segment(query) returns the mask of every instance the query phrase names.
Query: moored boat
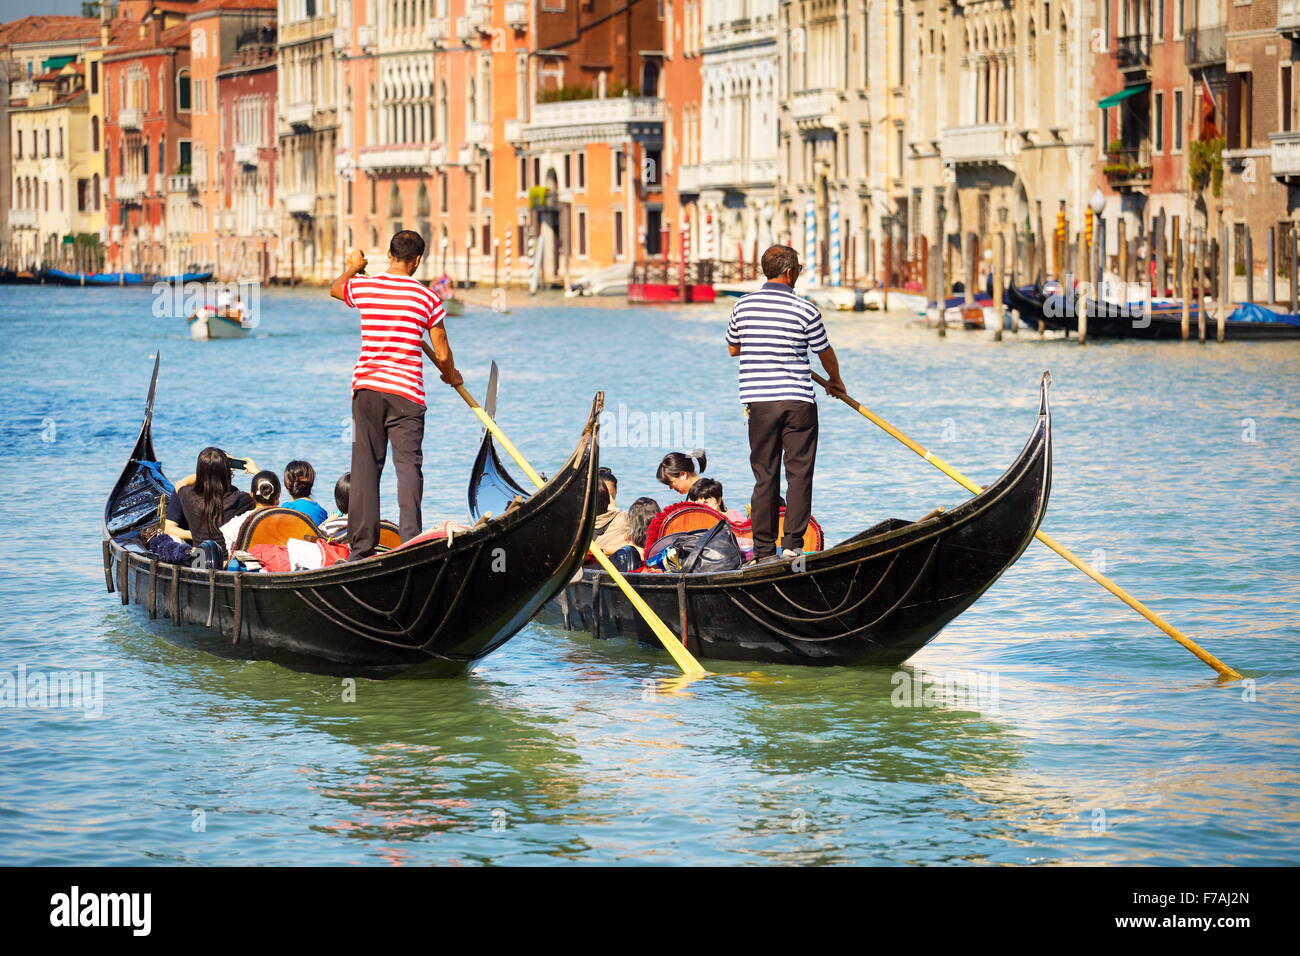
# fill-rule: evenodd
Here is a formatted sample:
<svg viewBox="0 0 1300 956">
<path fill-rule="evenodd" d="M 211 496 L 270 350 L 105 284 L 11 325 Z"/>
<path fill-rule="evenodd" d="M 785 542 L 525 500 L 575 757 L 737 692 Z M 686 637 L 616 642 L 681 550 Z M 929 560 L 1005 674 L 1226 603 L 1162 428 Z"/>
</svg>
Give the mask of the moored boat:
<svg viewBox="0 0 1300 956">
<path fill-rule="evenodd" d="M 1087 334 L 1092 338 L 1182 339 L 1182 301 L 1170 299 L 1158 299 L 1151 302 L 1118 303 L 1088 299 Z M 1072 294 L 1060 293 L 1045 294 L 1034 286 L 1019 286 L 1012 282 L 1005 291 L 1003 300 L 1006 306 L 1019 312 L 1023 320 L 1035 324 L 1041 321 L 1044 327 L 1073 334 L 1078 330 L 1077 299 Z M 1300 316 L 1281 315 L 1248 303 L 1229 314 L 1224 331 L 1225 341 L 1255 340 L 1300 339 Z M 1196 338 L 1201 314 L 1195 302 L 1188 305 L 1190 335 Z M 1207 309 L 1206 322 L 1208 335 L 1218 336 L 1218 318 Z"/>
<path fill-rule="evenodd" d="M 797 565 L 783 561 L 709 574 L 633 573 L 626 578 L 663 621 L 672 625 L 693 655 L 707 659 L 810 665 L 898 664 L 910 658 L 975 601 L 1018 559 L 1039 527 L 1049 497 L 1052 459 L 1049 375 L 1040 383 L 1040 406 L 1033 432 L 1017 458 L 1001 477 L 961 505 L 912 522 L 889 518 L 833 547 L 802 556 Z M 603 638 L 625 637 L 654 647 L 660 644 L 631 604 L 602 570 L 586 568 L 537 619 Z M 506 499 L 517 491 L 486 435 L 471 478 L 471 505 Z"/>
<path fill-rule="evenodd" d="M 156 360 L 143 422 L 129 460 L 106 502 L 103 525 L 103 561 L 106 587 L 153 619 L 165 616 L 171 623 L 158 632 L 172 643 L 239 660 L 268 660 L 296 670 L 360 677 L 446 677 L 459 675 L 513 637 L 563 586 L 581 564 L 593 533 L 598 472 L 597 420 L 604 398 L 598 393 L 574 453 L 543 487 L 523 502 L 453 538 L 419 538 L 371 558 L 304 572 L 281 573 L 204 570 L 159 562 L 139 541 L 140 531 L 155 521 L 161 497 L 173 490 L 153 449 L 152 424 L 158 365 Z"/>
</svg>

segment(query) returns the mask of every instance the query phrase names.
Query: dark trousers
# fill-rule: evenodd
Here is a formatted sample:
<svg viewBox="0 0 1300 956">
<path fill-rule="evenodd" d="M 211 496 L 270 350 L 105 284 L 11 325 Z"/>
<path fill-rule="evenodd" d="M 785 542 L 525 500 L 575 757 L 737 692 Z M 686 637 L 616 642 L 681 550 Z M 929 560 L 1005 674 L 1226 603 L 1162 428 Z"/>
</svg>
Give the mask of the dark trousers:
<svg viewBox="0 0 1300 956">
<path fill-rule="evenodd" d="M 380 480 L 387 456 L 387 446 L 391 441 L 397 478 L 401 539 L 406 542 L 421 532 L 421 503 L 423 491 L 422 453 L 425 407 L 397 395 L 361 388 L 352 394 L 353 436 L 348 520 L 349 540 L 352 554 L 369 554 L 377 546 L 380 520 Z"/>
<path fill-rule="evenodd" d="M 750 503 L 755 557 L 773 555 L 779 515 L 781 466 L 784 457 L 787 486 L 785 521 L 781 548 L 801 551 L 803 538 L 811 516 L 812 486 L 818 436 L 817 406 L 813 402 L 793 401 L 749 402 L 748 430 L 750 446 L 750 462 L 756 483 Z"/>
</svg>

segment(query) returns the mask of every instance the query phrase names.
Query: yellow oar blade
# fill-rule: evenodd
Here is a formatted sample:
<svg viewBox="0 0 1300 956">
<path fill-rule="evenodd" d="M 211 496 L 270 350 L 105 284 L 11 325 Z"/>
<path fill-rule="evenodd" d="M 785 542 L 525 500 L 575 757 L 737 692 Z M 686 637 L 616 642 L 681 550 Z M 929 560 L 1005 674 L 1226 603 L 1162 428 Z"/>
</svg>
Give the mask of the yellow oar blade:
<svg viewBox="0 0 1300 956">
<path fill-rule="evenodd" d="M 1225 679 L 1241 680 L 1243 675 L 1199 646 L 1195 642 L 1102 574 L 1080 559 L 1058 542 L 1040 530 L 1035 532 L 1036 538 L 1079 570 L 1118 598 L 1217 672 Z M 843 395 L 841 400 L 949 477 L 975 495 L 984 489 L 848 395 Z M 811 376 L 819 385 L 826 386 L 826 380 L 815 372 Z"/>
<path fill-rule="evenodd" d="M 704 669 L 605 555 L 598 547 L 591 547 L 590 552 L 644 619 L 685 675 L 692 677 L 702 677 L 707 673 Z M 524 471 L 528 478 L 540 489 L 545 482 L 463 385 L 455 388 L 495 439 Z"/>
</svg>

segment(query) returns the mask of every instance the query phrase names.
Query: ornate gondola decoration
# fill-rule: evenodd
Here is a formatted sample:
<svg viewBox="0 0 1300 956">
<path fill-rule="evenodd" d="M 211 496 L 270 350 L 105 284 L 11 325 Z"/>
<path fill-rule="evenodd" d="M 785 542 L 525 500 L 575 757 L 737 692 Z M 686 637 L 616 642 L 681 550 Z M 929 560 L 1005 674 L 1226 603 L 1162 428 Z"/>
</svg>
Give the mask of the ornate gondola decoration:
<svg viewBox="0 0 1300 956">
<path fill-rule="evenodd" d="M 686 622 L 683 643 L 700 658 L 812 665 L 897 664 L 911 657 L 983 594 L 1029 545 L 1046 509 L 1051 480 L 1051 427 L 1047 377 L 1040 386 L 1040 409 L 1032 434 L 1017 459 L 998 480 L 954 509 L 911 522 L 891 518 L 831 548 L 804 556 L 796 563 L 764 564 L 729 572 L 685 575 L 648 573 L 627 575 L 639 594 L 663 620 Z M 604 573 L 587 567 L 538 618 L 602 638 L 625 637 L 653 646 L 658 643 Z M 499 459 L 480 448 L 471 489 L 501 481 Z"/>
<path fill-rule="evenodd" d="M 577 447 L 563 467 L 535 494 L 455 538 L 418 541 L 372 558 L 313 571 L 289 573 L 208 571 L 179 566 L 159 570 L 139 540 L 139 532 L 156 519 L 160 498 L 172 490 L 152 445 L 152 416 L 158 369 L 156 361 L 145 414 L 132 455 L 107 501 L 103 524 L 105 583 L 127 603 L 156 608 L 158 574 L 166 576 L 166 615 L 174 626 L 161 631 L 169 641 L 229 658 L 273 661 L 292 669 L 357 677 L 442 677 L 458 675 L 513 637 L 580 567 L 593 532 L 598 472 L 597 418 L 604 401 L 598 393 Z"/>
</svg>

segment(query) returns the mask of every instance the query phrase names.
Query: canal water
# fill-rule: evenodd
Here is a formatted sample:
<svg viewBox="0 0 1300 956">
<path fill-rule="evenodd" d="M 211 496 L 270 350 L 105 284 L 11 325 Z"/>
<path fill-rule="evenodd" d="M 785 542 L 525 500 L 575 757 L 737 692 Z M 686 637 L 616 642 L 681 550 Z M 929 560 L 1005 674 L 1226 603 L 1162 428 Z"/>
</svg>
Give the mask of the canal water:
<svg viewBox="0 0 1300 956">
<path fill-rule="evenodd" d="M 1300 344 L 1075 343 L 952 331 L 944 341 L 903 314 L 831 313 L 827 321 L 852 394 L 978 481 L 988 483 L 1013 459 L 1033 426 L 1040 372 L 1054 376 L 1055 474 L 1045 527 L 1251 679 L 1221 686 L 1205 666 L 1038 544 L 904 670 L 713 665 L 714 677 L 681 688 L 666 654 L 532 624 L 461 681 L 360 683 L 352 701 L 339 681 L 172 648 L 104 588 L 100 559 L 101 507 L 135 439 L 154 353 L 163 355 L 154 437 L 169 474 L 180 478 L 208 443 L 278 470 L 293 457 L 314 461 L 324 502 L 348 461 L 348 379 L 357 347 L 357 316 L 319 290 L 266 290 L 262 325 L 244 341 L 190 342 L 183 319 L 155 317 L 150 290 L 7 287 L 0 293 L 0 486 L 5 500 L 0 528 L 0 680 L 60 669 L 102 677 L 102 715 L 30 706 L 0 708 L 0 864 L 536 864 L 540 863 L 1265 864 L 1300 863 L 1300 525 L 1294 501 L 1300 448 Z M 553 471 L 574 446 L 593 392 L 605 389 L 612 418 L 601 460 L 618 473 L 623 506 L 642 494 L 672 500 L 652 478 L 664 440 L 704 448 L 733 508 L 748 499 L 745 432 L 723 339 L 726 306 L 630 308 L 618 301 L 578 302 L 513 294 L 509 314 L 471 307 L 448 326 L 468 386 L 481 396 L 491 359 L 502 366 L 499 423 L 541 471 Z M 836 540 L 889 516 L 913 517 L 964 498 L 957 486 L 848 409 L 824 399 L 814 511 Z M 426 439 L 426 520 L 465 517 L 467 476 L 480 428 L 458 398 L 428 373 L 431 400 Z M 653 420 L 669 432 L 655 448 L 639 437 Z"/>
</svg>

